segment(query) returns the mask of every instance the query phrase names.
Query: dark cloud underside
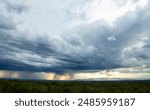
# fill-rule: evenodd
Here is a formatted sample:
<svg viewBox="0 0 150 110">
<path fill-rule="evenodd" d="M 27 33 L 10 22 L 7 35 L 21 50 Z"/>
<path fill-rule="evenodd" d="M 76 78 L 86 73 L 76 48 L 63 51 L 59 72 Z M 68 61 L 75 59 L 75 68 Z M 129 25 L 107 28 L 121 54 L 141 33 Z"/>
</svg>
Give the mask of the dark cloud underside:
<svg viewBox="0 0 150 110">
<path fill-rule="evenodd" d="M 45 34 L 30 34 L 27 30 L 21 31 L 18 28 L 19 23 L 15 19 L 16 16 L 20 17 L 24 13 L 31 10 L 22 4 L 18 4 L 7 1 L 0 0 L 0 9 L 4 11 L 0 11 L 0 70 L 9 70 L 32 71 L 50 71 L 60 73 L 68 71 L 83 70 L 106 69 L 123 67 L 140 66 L 145 65 L 150 67 L 150 6 L 148 2 L 146 7 L 138 8 L 136 10 L 127 12 L 126 14 L 120 17 L 114 22 L 113 26 L 109 25 L 105 20 L 99 20 L 94 22 L 76 26 L 57 36 L 53 35 Z"/>
</svg>

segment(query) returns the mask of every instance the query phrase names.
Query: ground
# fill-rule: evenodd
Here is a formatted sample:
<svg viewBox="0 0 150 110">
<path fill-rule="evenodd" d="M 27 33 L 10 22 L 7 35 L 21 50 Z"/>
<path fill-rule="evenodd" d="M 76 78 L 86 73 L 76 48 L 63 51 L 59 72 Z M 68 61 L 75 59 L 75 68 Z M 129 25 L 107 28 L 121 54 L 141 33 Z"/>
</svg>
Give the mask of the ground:
<svg viewBox="0 0 150 110">
<path fill-rule="evenodd" d="M 42 81 L 16 80 L 8 80 L 1 79 L 0 82 L 0 92 L 3 93 L 150 93 L 150 80 L 140 81 Z"/>
</svg>

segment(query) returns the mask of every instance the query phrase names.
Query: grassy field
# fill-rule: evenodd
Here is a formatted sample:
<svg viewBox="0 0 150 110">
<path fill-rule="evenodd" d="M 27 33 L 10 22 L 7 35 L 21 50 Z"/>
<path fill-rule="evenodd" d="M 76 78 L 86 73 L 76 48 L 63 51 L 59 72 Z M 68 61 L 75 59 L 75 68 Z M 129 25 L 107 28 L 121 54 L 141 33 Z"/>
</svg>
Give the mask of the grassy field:
<svg viewBox="0 0 150 110">
<path fill-rule="evenodd" d="M 90 81 L 57 81 L 36 81 L 18 80 L 5 80 L 1 79 L 0 82 L 0 92 L 3 93 L 150 93 L 150 81 L 107 81 L 94 82 Z"/>
</svg>

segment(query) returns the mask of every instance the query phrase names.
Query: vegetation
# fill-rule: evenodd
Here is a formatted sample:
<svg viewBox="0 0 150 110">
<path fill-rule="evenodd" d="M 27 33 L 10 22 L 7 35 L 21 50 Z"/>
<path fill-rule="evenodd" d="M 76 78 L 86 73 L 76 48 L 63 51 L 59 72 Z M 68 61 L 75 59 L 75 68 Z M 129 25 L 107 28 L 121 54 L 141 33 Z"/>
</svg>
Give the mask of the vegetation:
<svg viewBox="0 0 150 110">
<path fill-rule="evenodd" d="M 5 93 L 150 93 L 150 81 L 36 81 L 18 80 L 2 80 L 4 79 L 0 80 L 0 92 Z"/>
</svg>

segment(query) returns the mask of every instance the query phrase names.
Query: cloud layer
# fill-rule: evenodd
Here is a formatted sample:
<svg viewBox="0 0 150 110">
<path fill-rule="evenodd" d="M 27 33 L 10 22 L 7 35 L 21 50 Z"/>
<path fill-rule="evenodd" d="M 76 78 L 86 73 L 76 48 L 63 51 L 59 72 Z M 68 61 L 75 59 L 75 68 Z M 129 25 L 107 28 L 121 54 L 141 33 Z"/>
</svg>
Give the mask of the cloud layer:
<svg viewBox="0 0 150 110">
<path fill-rule="evenodd" d="M 115 80 L 149 80 L 150 78 L 150 73 L 149 75 L 150 69 L 148 68 L 143 66 L 143 67 L 125 68 L 114 69 L 104 70 L 85 71 L 81 71 L 68 73 L 59 74 L 50 72 L 33 72 L 9 71 L 0 71 L 0 78 L 15 79 L 32 80 L 66 80 L 66 81 L 70 80 L 77 81 L 75 80 L 90 81 L 98 81 Z"/>
<path fill-rule="evenodd" d="M 43 1 L 41 0 L 37 3 L 36 0 L 30 0 L 22 1 L 14 0 L 13 2 L 10 0 L 0 0 L 0 70 L 34 71 L 39 72 L 39 71 L 50 72 L 62 73 L 70 71 L 90 70 L 99 69 L 107 69 L 124 67 L 143 66 L 143 65 L 150 66 L 150 10 L 150 2 L 146 0 L 138 0 L 137 2 L 129 0 L 125 2 L 122 0 L 113 1 L 115 0 L 64 0 L 64 3 L 60 0 Z M 107 11 L 101 11 L 105 9 Z"/>
</svg>

